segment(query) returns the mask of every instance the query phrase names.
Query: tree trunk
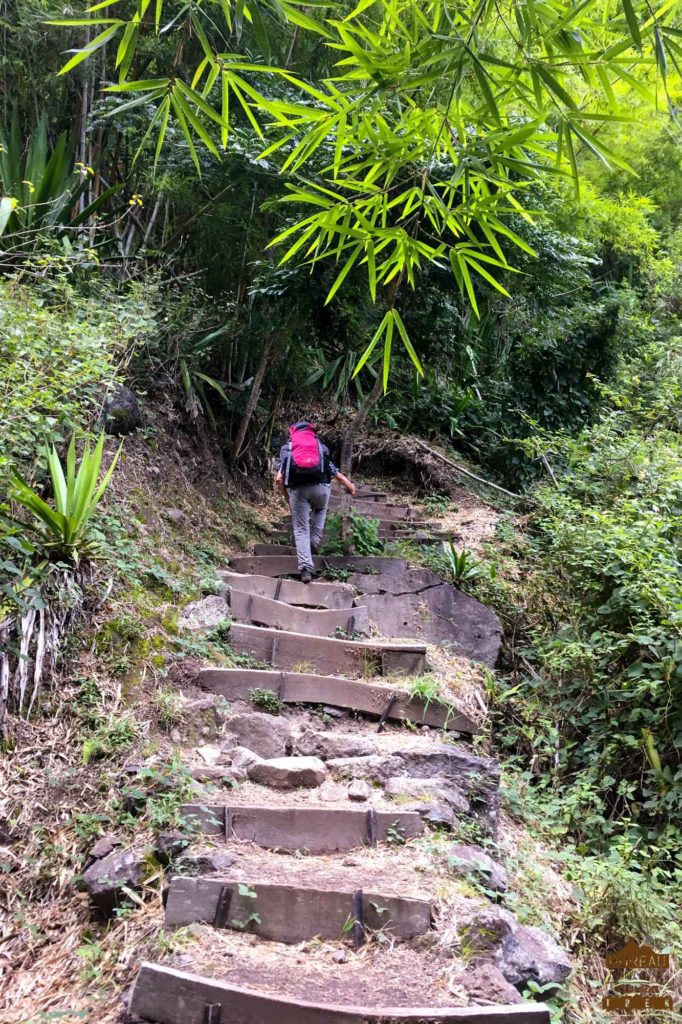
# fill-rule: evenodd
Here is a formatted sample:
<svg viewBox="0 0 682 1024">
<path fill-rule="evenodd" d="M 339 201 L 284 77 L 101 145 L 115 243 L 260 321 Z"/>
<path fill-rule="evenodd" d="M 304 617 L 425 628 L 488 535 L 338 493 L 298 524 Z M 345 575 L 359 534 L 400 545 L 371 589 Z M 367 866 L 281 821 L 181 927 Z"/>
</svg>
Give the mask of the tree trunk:
<svg viewBox="0 0 682 1024">
<path fill-rule="evenodd" d="M 274 344 L 274 337 L 272 334 L 267 340 L 264 346 L 259 364 L 255 375 L 247 404 L 232 449 L 232 458 L 234 462 L 239 458 L 247 431 L 258 401 L 266 371 L 270 361 L 270 357 Z"/>
<path fill-rule="evenodd" d="M 341 472 L 347 476 L 351 477 L 354 445 L 356 436 L 364 425 L 369 414 L 381 396 L 383 389 L 383 381 L 381 371 L 379 370 L 373 387 L 366 395 L 355 416 L 351 421 L 344 435 L 342 442 L 340 465 Z"/>
</svg>

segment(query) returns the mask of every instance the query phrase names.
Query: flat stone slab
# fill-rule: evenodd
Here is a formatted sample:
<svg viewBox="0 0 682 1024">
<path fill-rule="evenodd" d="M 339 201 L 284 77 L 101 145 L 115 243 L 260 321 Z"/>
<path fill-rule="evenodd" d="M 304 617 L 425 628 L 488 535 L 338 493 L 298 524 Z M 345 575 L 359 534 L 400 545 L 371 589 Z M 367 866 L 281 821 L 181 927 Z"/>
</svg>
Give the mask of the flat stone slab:
<svg viewBox="0 0 682 1024">
<path fill-rule="evenodd" d="M 282 601 L 243 592 L 235 586 L 230 587 L 229 600 L 232 619 L 241 622 L 276 628 L 310 636 L 329 637 L 340 631 L 350 634 L 370 632 L 367 608 L 363 607 L 334 610 L 330 609 L 318 610 L 289 605 Z"/>
<path fill-rule="evenodd" d="M 308 703 L 328 705 L 355 710 L 378 717 L 388 709 L 388 719 L 415 723 L 470 734 L 478 734 L 481 730 L 470 718 L 448 705 L 442 705 L 432 701 L 427 706 L 421 699 L 410 699 L 406 692 L 391 686 L 350 679 L 315 674 L 238 669 L 201 669 L 196 680 L 202 688 L 231 700 L 248 700 L 253 689 L 271 689 L 285 703 Z"/>
<path fill-rule="evenodd" d="M 314 788 L 322 784 L 326 777 L 326 768 L 323 762 L 316 756 L 292 756 L 259 761 L 250 766 L 247 770 L 248 778 L 253 782 L 278 789 L 287 790 L 299 788 Z"/>
<path fill-rule="evenodd" d="M 385 573 L 405 571 L 406 564 L 405 560 L 371 556 L 363 557 L 330 556 L 313 559 L 317 570 L 327 567 L 334 569 L 347 569 L 362 573 L 372 572 Z M 245 555 L 232 558 L 230 564 L 233 570 L 240 573 L 270 576 L 280 576 L 298 573 L 297 559 L 293 556 L 272 555 L 254 556 Z"/>
<path fill-rule="evenodd" d="M 502 626 L 496 614 L 489 608 L 448 584 L 441 583 L 414 593 L 404 593 L 398 598 L 393 593 L 369 594 L 356 598 L 356 604 L 366 607 L 370 620 L 382 635 L 391 637 L 412 636 L 433 644 L 450 646 L 455 654 L 493 667 L 497 660 L 502 642 Z M 379 582 L 376 577 L 371 582 L 372 587 Z"/>
<path fill-rule="evenodd" d="M 426 646 L 422 644 L 386 644 L 325 638 L 236 623 L 232 624 L 229 636 L 231 647 L 240 654 L 247 654 L 283 670 L 301 669 L 305 665 L 307 671 L 323 674 L 342 673 L 364 677 L 395 674 L 414 675 L 424 672 L 425 664 Z"/>
<path fill-rule="evenodd" d="M 161 965 L 143 962 L 133 988 L 130 1007 L 132 1013 L 158 1024 L 205 1024 L 207 1005 L 220 1005 L 222 1022 L 234 1021 L 240 1024 L 403 1024 L 507 1024 L 550 1024 L 549 1010 L 540 1004 L 527 1003 L 507 1006 L 478 1006 L 447 1008 L 381 1008 L 348 1007 L 303 1002 L 298 999 L 285 999 Z"/>
<path fill-rule="evenodd" d="M 401 811 L 391 812 L 305 807 L 278 808 L 262 806 L 212 805 L 195 803 L 183 805 L 181 812 L 187 822 L 197 827 L 204 833 L 253 842 L 264 848 L 279 849 L 292 852 L 298 850 L 316 854 L 352 849 L 372 842 L 374 838 L 379 842 L 384 841 L 390 829 L 399 829 L 405 838 L 412 838 L 420 834 L 423 828 L 421 817 L 418 813 Z M 375 827 L 376 835 L 371 835 Z"/>
<path fill-rule="evenodd" d="M 216 922 L 216 912 L 221 899 L 227 911 L 216 926 L 249 931 L 269 940 L 294 944 L 317 937 L 342 942 L 344 926 L 353 914 L 353 892 L 328 889 L 313 889 L 291 885 L 280 885 L 249 879 L 248 883 L 222 878 L 191 878 L 176 876 L 171 881 L 165 912 L 165 927 L 178 927 L 197 922 L 212 924 Z M 370 930 L 382 930 L 394 938 L 404 940 L 428 932 L 431 927 L 432 908 L 429 901 L 391 896 L 362 891 L 363 921 Z M 244 895 L 245 889 L 254 895 Z"/>
<path fill-rule="evenodd" d="M 228 587 L 233 587 L 242 592 L 277 600 L 287 604 L 306 607 L 328 609 L 341 609 L 353 607 L 354 595 L 353 587 L 345 583 L 314 582 L 306 585 L 294 580 L 281 580 L 265 575 L 248 575 L 223 571 L 219 574 Z"/>
</svg>

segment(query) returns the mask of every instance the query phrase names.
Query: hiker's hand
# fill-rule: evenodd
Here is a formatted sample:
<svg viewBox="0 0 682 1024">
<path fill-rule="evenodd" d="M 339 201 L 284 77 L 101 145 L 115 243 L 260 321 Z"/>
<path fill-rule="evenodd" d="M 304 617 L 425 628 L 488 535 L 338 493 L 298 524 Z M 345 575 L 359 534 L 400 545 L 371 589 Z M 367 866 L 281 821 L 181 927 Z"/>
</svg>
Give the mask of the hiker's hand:
<svg viewBox="0 0 682 1024">
<path fill-rule="evenodd" d="M 356 492 L 356 487 L 352 482 L 348 481 L 348 485 L 346 489 L 351 496 L 355 496 Z"/>
</svg>

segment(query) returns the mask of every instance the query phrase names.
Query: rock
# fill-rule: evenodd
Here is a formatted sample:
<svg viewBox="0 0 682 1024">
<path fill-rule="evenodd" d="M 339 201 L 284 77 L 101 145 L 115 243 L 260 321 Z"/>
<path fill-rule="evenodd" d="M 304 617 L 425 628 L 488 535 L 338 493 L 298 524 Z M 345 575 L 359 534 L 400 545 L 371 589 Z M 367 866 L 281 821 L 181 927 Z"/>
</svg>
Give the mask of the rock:
<svg viewBox="0 0 682 1024">
<path fill-rule="evenodd" d="M 372 794 L 372 787 L 364 780 L 354 780 L 348 788 L 348 797 L 351 801 L 360 802 L 369 800 Z"/>
<path fill-rule="evenodd" d="M 247 771 L 248 776 L 251 781 L 280 789 L 307 788 L 313 788 L 320 785 L 326 777 L 326 769 L 324 763 L 316 757 L 284 757 L 264 760 L 252 765 Z"/>
<path fill-rule="evenodd" d="M 192 841 L 183 833 L 176 831 L 164 831 L 158 833 L 156 839 L 155 854 L 160 863 L 164 865 L 168 865 L 174 861 L 179 855 L 183 853 Z"/>
<path fill-rule="evenodd" d="M 122 846 L 122 840 L 115 836 L 110 834 L 106 834 L 97 840 L 89 852 L 89 858 L 94 859 L 100 859 L 107 856 L 117 847 Z"/>
<path fill-rule="evenodd" d="M 481 1005 L 498 1004 L 502 1005 L 523 1003 L 524 999 L 520 994 L 506 979 L 498 967 L 491 963 L 483 963 L 463 972 L 457 980 L 465 989 L 471 1003 Z"/>
<path fill-rule="evenodd" d="M 476 911 L 459 930 L 468 953 L 476 954 L 480 957 L 493 960 L 499 964 L 505 974 L 502 962 L 505 952 L 512 944 L 519 926 L 515 917 L 510 911 L 498 906 Z"/>
<path fill-rule="evenodd" d="M 496 906 L 475 913 L 459 930 L 462 945 L 471 956 L 491 962 L 498 967 L 506 980 L 520 990 L 531 980 L 540 986 L 564 984 L 572 970 L 572 962 L 568 955 L 551 936 L 540 928 L 520 925 L 512 913 L 502 907 Z"/>
<path fill-rule="evenodd" d="M 221 849 L 207 849 L 196 851 L 187 851 L 179 856 L 175 865 L 179 873 L 185 875 L 196 876 L 213 873 L 218 873 L 226 870 L 238 861 L 235 855 Z"/>
<path fill-rule="evenodd" d="M 539 928 L 520 925 L 509 948 L 504 954 L 501 969 L 506 979 L 514 986 L 522 988 L 530 979 L 542 987 L 549 984 L 562 985 L 572 972 L 572 961 L 568 955 L 549 934 Z"/>
<path fill-rule="evenodd" d="M 494 861 L 483 849 L 477 846 L 469 846 L 461 844 L 454 844 L 448 848 L 448 867 L 454 874 L 464 877 L 472 877 L 487 888 L 500 893 L 507 892 L 507 875 L 505 869 Z"/>
<path fill-rule="evenodd" d="M 328 733 L 312 730 L 307 730 L 295 740 L 295 749 L 297 753 L 306 756 L 316 756 L 326 760 L 330 758 L 339 758 L 371 755 L 377 752 L 376 744 L 369 738 L 361 735 Z"/>
<path fill-rule="evenodd" d="M 207 765 L 216 765 L 218 761 L 222 758 L 224 753 L 223 749 L 219 746 L 205 744 L 196 748 L 196 752 Z"/>
<path fill-rule="evenodd" d="M 449 804 L 432 800 L 426 803 L 422 802 L 411 804 L 404 804 L 402 808 L 406 811 L 412 811 L 420 814 L 423 820 L 431 824 L 448 828 L 452 828 L 457 822 L 457 816 L 453 809 Z"/>
<path fill-rule="evenodd" d="M 383 783 L 391 776 L 399 774 L 403 766 L 397 755 L 384 755 L 376 754 L 374 755 L 355 757 L 331 758 L 327 760 L 327 767 L 340 777 L 352 779 L 361 778 L 368 778 Z"/>
<path fill-rule="evenodd" d="M 288 720 L 282 717 L 258 712 L 253 712 L 234 715 L 229 721 L 226 726 L 227 731 L 237 737 L 240 743 L 263 758 L 269 759 L 284 756 L 290 743 L 291 727 Z"/>
<path fill-rule="evenodd" d="M 345 950 L 341 949 L 336 949 L 332 955 L 332 960 L 336 963 L 345 963 L 347 960 L 347 955 Z"/>
<path fill-rule="evenodd" d="M 138 401 L 133 391 L 126 386 L 119 386 L 116 391 L 105 401 L 103 413 L 103 421 L 105 432 L 109 434 L 120 435 L 127 435 L 139 427 L 142 422 L 142 415 Z"/>
<path fill-rule="evenodd" d="M 171 729 L 169 736 L 172 743 L 180 743 L 182 738 L 180 731 L 176 728 Z"/>
<path fill-rule="evenodd" d="M 350 717 L 350 711 L 346 709 L 342 709 L 337 707 L 325 705 L 322 708 L 322 712 L 329 717 L 338 719 Z"/>
<path fill-rule="evenodd" d="M 388 778 L 385 789 L 385 796 L 392 798 L 406 796 L 413 797 L 433 803 L 441 802 L 445 804 L 453 811 L 467 814 L 470 810 L 469 802 L 461 791 L 450 783 L 448 779 L 441 777 L 437 777 L 426 779 L 399 776 Z"/>
<path fill-rule="evenodd" d="M 438 578 L 427 570 L 414 569 L 403 572 L 370 576 L 355 574 L 349 582 L 364 595 L 356 599 L 356 606 L 367 606 L 369 618 L 383 636 L 394 637 L 409 636 L 429 643 L 451 646 L 456 654 L 493 667 L 497 661 L 502 641 L 502 629 L 500 621 L 492 610 Z M 403 595 L 396 601 L 396 593 Z"/>
<path fill-rule="evenodd" d="M 144 873 L 144 854 L 132 849 L 117 850 L 98 860 L 83 873 L 83 884 L 91 899 L 92 904 L 103 913 L 109 914 L 118 906 L 126 902 L 125 894 L 121 893 L 121 888 L 125 886 L 132 890 L 141 890 Z"/>
<path fill-rule="evenodd" d="M 226 599 L 220 595 L 212 595 L 198 601 L 192 602 L 183 608 L 178 619 L 179 628 L 189 630 L 207 630 L 213 628 L 222 622 L 230 619 L 230 610 Z"/>
<path fill-rule="evenodd" d="M 339 803 L 344 802 L 347 798 L 347 788 L 343 785 L 333 782 L 326 782 L 320 787 L 317 796 L 320 800 L 327 803 Z"/>
<path fill-rule="evenodd" d="M 235 746 L 229 752 L 230 763 L 232 768 L 245 771 L 246 772 L 250 766 L 261 761 L 261 757 L 253 751 L 242 746 Z"/>
<path fill-rule="evenodd" d="M 163 517 L 175 523 L 181 522 L 185 518 L 185 513 L 179 509 L 171 507 L 168 507 L 163 510 Z"/>
</svg>

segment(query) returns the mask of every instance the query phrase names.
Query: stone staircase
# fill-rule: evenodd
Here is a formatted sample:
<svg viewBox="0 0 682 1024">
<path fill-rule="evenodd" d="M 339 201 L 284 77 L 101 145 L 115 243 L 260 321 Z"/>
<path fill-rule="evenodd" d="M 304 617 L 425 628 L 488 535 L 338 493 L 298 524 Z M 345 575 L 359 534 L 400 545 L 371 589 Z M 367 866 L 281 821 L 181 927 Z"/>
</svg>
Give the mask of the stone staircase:
<svg viewBox="0 0 682 1024">
<path fill-rule="evenodd" d="M 410 568 L 401 558 L 318 558 L 318 572 L 345 579 L 319 580 L 307 586 L 286 577 L 297 572 L 291 548 L 259 543 L 254 553 L 235 557 L 223 575 L 231 613 L 230 645 L 251 667 L 204 667 L 195 680 L 205 693 L 228 702 L 230 710 L 213 768 L 194 768 L 194 776 L 211 784 L 182 810 L 198 843 L 175 862 L 165 908 L 166 929 L 192 926 L 193 943 L 169 965 L 142 963 L 129 1003 L 132 1016 L 164 1024 L 344 1024 L 459 1021 L 468 1024 L 547 1024 L 550 1015 L 542 1004 L 523 1001 L 491 961 L 499 976 L 483 995 L 467 984 L 465 963 L 459 984 L 448 978 L 447 907 L 443 878 L 418 843 L 449 843 L 446 831 L 465 821 L 480 835 L 495 836 L 499 803 L 498 764 L 473 753 L 466 739 L 480 732 L 474 717 L 455 705 L 412 692 L 409 680 L 426 671 L 434 647 L 492 666 L 502 634 L 495 615 L 427 570 Z M 383 524 L 400 522 L 413 531 L 422 522 L 414 508 L 387 502 L 387 495 L 366 489 L 355 507 L 375 510 Z M 504 871 L 481 850 L 471 864 L 489 862 L 487 880 Z M 469 894 L 459 900 L 462 922 L 480 905 Z M 211 862 L 212 850 L 223 850 L 219 868 L 209 873 L 191 866 Z M 473 922 L 470 941 L 487 929 Z M 276 714 L 253 709 L 256 693 L 260 704 Z M 468 847 L 457 847 L 466 862 Z"/>
</svg>

